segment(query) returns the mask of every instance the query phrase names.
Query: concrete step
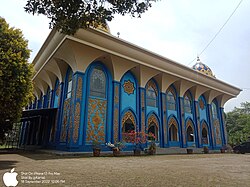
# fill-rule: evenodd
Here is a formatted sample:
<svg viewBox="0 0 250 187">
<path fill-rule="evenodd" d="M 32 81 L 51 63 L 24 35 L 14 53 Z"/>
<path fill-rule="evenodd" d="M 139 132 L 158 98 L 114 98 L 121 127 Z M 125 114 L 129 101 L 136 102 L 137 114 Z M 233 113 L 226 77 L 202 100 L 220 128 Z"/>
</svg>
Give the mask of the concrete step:
<svg viewBox="0 0 250 187">
<path fill-rule="evenodd" d="M 163 148 L 157 147 L 156 150 L 156 154 L 187 154 L 187 149 L 193 149 L 193 153 L 203 153 L 203 148 L 181 148 L 177 147 Z"/>
</svg>

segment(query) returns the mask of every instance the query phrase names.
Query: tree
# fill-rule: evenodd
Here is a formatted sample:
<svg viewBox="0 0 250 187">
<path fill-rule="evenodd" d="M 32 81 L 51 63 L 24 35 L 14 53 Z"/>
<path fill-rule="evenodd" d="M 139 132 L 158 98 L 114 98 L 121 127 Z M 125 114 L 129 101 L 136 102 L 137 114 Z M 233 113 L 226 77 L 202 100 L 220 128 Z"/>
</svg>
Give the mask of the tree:
<svg viewBox="0 0 250 187">
<path fill-rule="evenodd" d="M 151 3 L 157 0 L 41 0 L 28 0 L 26 6 L 24 7 L 26 12 L 34 14 L 42 14 L 46 16 L 50 19 L 50 28 L 55 28 L 63 33 L 68 34 L 73 34 L 80 28 L 85 28 L 89 27 L 92 23 L 96 23 L 101 24 L 104 26 L 106 25 L 106 21 L 111 21 L 116 13 L 122 15 L 129 14 L 133 17 L 141 17 L 141 14 L 145 12 L 150 6 L 151 8 Z"/>
<path fill-rule="evenodd" d="M 233 145 L 233 146 L 241 143 L 247 140 L 250 135 L 250 103 L 248 102 L 244 102 L 246 103 L 241 103 L 241 108 L 236 108 L 231 112 L 227 113 L 226 118 L 227 129 L 229 137 L 229 144 Z"/>
<path fill-rule="evenodd" d="M 0 139 L 3 139 L 5 133 L 12 128 L 12 124 L 20 119 L 22 112 L 23 107 L 27 105 L 32 98 L 33 85 L 31 80 L 33 72 L 32 66 L 28 63 L 28 59 L 30 54 L 30 50 L 28 48 L 28 41 L 24 39 L 22 33 L 19 29 L 11 28 L 9 26 L 4 19 L 0 17 Z"/>
</svg>

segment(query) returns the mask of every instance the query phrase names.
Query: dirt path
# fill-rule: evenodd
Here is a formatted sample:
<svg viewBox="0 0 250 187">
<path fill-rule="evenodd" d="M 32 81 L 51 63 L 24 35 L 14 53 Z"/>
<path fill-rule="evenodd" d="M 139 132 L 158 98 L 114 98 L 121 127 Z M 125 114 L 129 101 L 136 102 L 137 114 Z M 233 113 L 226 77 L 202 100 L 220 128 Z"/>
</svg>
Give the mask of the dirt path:
<svg viewBox="0 0 250 187">
<path fill-rule="evenodd" d="M 250 186 L 250 154 L 243 155 L 237 154 L 215 154 L 171 155 L 131 157 L 96 157 L 84 158 L 76 157 L 70 158 L 60 157 L 44 154 L 4 154 L 0 156 L 0 186 L 3 185 L 2 177 L 4 173 L 14 168 L 18 175 L 19 186 L 97 186 L 130 186 L 182 186 L 230 186 L 234 187 L 239 186 L 245 187 Z"/>
</svg>

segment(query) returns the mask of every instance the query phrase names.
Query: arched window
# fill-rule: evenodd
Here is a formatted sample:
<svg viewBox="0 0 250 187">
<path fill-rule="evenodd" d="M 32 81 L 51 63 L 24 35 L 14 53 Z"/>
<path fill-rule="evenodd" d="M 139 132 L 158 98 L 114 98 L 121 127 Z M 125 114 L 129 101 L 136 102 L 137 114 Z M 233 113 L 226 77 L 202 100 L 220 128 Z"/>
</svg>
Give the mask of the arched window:
<svg viewBox="0 0 250 187">
<path fill-rule="evenodd" d="M 158 129 L 155 123 L 151 123 L 149 126 L 148 131 L 148 140 L 154 141 L 158 141 Z"/>
<path fill-rule="evenodd" d="M 204 127 L 203 126 L 202 133 L 202 144 L 208 144 L 208 133 L 206 128 Z"/>
<path fill-rule="evenodd" d="M 170 141 L 178 141 L 178 131 L 175 125 L 173 124 L 171 124 L 169 130 L 169 137 Z"/>
<path fill-rule="evenodd" d="M 148 84 L 146 92 L 147 96 L 146 99 L 147 97 L 146 101 L 147 99 L 147 105 L 153 107 L 157 107 L 157 91 L 156 86 L 153 81 L 150 81 Z"/>
<path fill-rule="evenodd" d="M 213 119 L 217 119 L 218 118 L 217 111 L 217 107 L 215 103 L 215 101 L 213 101 L 211 106 L 212 108 L 212 113 Z"/>
<path fill-rule="evenodd" d="M 167 90 L 167 109 L 170 110 L 176 110 L 176 98 L 174 90 L 170 88 L 170 89 Z"/>
<path fill-rule="evenodd" d="M 124 124 L 122 128 L 122 132 L 124 133 L 128 133 L 132 131 L 135 131 L 135 127 L 133 123 L 130 119 L 127 119 Z"/>
<path fill-rule="evenodd" d="M 184 95 L 184 109 L 185 113 L 192 113 L 192 100 L 190 94 L 189 95 L 188 93 Z"/>
<path fill-rule="evenodd" d="M 134 141 L 135 139 L 135 133 L 132 132 L 135 132 L 135 126 L 131 120 L 129 119 L 127 119 L 123 124 L 122 131 L 122 135 L 123 141 L 127 142 L 129 143 Z M 131 133 L 133 134 L 130 134 Z"/>
<path fill-rule="evenodd" d="M 102 98 L 106 98 L 106 78 L 105 74 L 103 70 L 99 65 L 92 70 L 90 77 L 90 96 Z"/>
<path fill-rule="evenodd" d="M 193 142 L 194 140 L 194 135 L 193 128 L 190 126 L 188 126 L 187 131 L 187 141 L 189 142 Z"/>
<path fill-rule="evenodd" d="M 70 68 L 68 75 L 67 83 L 67 87 L 66 98 L 71 98 L 72 90 L 72 71 Z"/>
</svg>

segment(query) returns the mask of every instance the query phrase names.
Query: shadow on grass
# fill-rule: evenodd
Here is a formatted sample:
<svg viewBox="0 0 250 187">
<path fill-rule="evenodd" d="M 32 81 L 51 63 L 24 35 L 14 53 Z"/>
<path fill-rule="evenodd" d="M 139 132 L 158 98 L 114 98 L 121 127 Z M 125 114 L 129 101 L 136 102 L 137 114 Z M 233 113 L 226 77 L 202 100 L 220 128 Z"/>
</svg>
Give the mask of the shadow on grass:
<svg viewBox="0 0 250 187">
<path fill-rule="evenodd" d="M 2 161 L 1 159 L 0 164 L 0 170 L 4 170 L 8 169 L 11 170 L 11 169 L 16 167 L 16 163 L 17 165 L 18 161 L 10 161 L 6 160 Z"/>
<path fill-rule="evenodd" d="M 43 153 L 33 152 L 29 151 L 29 152 L 26 151 L 24 152 L 17 153 L 21 156 L 34 160 L 46 160 L 61 159 L 71 159 L 80 158 L 83 156 L 60 156 L 51 154 Z"/>
</svg>

